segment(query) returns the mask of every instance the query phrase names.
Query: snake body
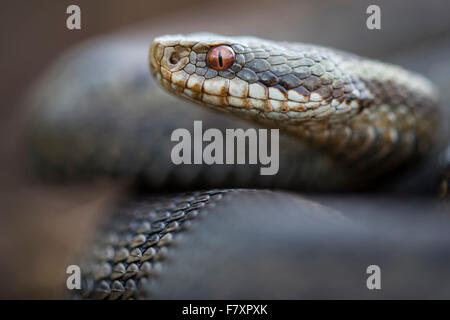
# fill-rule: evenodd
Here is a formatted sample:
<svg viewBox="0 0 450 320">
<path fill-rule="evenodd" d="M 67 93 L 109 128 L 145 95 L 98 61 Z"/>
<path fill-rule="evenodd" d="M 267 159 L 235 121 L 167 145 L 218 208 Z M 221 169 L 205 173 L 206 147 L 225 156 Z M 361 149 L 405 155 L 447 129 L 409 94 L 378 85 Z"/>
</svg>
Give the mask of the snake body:
<svg viewBox="0 0 450 320">
<path fill-rule="evenodd" d="M 181 100 L 158 89 L 137 60 L 145 49 L 133 39 L 126 39 L 120 48 L 104 46 L 73 53 L 58 63 L 42 82 L 33 101 L 36 106 L 31 142 L 34 165 L 42 175 L 55 178 L 108 176 L 133 177 L 147 188 L 162 191 L 168 188 L 201 189 L 224 187 L 281 187 L 307 190 L 342 190 L 374 185 L 377 178 L 429 154 L 435 140 L 438 114 L 438 94 L 433 84 L 423 77 L 398 67 L 329 48 L 307 44 L 275 42 L 251 37 L 229 37 L 212 34 L 158 36 L 150 47 L 150 68 L 158 83 L 170 93 L 186 99 Z M 250 275 L 271 258 L 260 248 L 264 229 L 268 232 L 277 260 L 284 262 L 261 274 L 280 272 L 261 297 L 274 297 L 272 289 L 285 290 L 286 294 L 275 297 L 299 297 L 300 283 L 284 279 L 279 274 L 293 275 L 306 260 L 284 254 L 285 247 L 327 235 L 333 243 L 345 235 L 393 255 L 387 241 L 380 246 L 379 239 L 335 210 L 313 204 L 292 194 L 235 189 L 204 190 L 191 191 L 182 195 L 134 199 L 117 209 L 104 227 L 83 266 L 85 274 L 82 296 L 91 298 L 186 297 L 194 281 L 201 281 L 201 274 L 191 277 L 180 291 L 174 291 L 180 284 L 175 281 L 193 269 L 183 265 L 183 259 L 198 258 L 205 239 L 216 245 L 204 249 L 207 260 L 201 269 L 207 273 L 218 267 L 214 261 L 226 261 L 213 250 L 220 247 L 237 263 L 244 265 L 246 253 L 237 249 L 247 241 L 254 245 L 247 272 L 240 270 L 232 283 L 252 279 L 247 290 L 230 287 L 230 292 L 240 292 L 242 297 L 252 297 L 259 290 L 258 277 Z M 177 128 L 191 128 L 194 120 L 203 120 L 205 128 L 247 128 L 251 126 L 277 128 L 287 134 L 280 140 L 280 171 L 276 176 L 260 177 L 258 168 L 250 165 L 212 165 L 174 166 L 170 160 L 170 133 Z M 205 230 L 194 234 L 185 231 L 204 223 L 212 230 L 221 218 L 228 227 L 231 221 L 205 212 L 225 212 L 235 218 L 231 238 L 216 236 Z M 208 52 L 219 45 L 233 49 L 235 59 L 229 68 L 217 71 L 207 64 Z M 225 297 L 215 291 L 214 278 L 223 286 L 233 273 L 228 271 L 218 278 L 210 277 L 199 297 Z M 292 223 L 287 243 L 269 226 L 285 228 L 290 218 Z M 243 238 L 237 229 L 248 223 L 255 227 Z M 353 270 L 367 259 L 362 257 L 346 265 Z M 330 253 L 331 247 L 320 242 L 317 252 Z M 412 241 L 408 236 L 398 240 L 399 248 Z M 289 219 L 276 218 L 274 211 L 292 215 Z M 164 263 L 172 259 L 173 271 L 165 271 Z M 194 107 L 188 100 L 220 111 Z M 184 253 L 178 251 L 169 247 L 180 243 Z M 343 248 L 349 248 L 352 241 L 344 242 Z M 405 233 L 416 229 L 405 225 Z M 419 255 L 423 253 L 424 248 L 417 244 Z M 278 219 L 287 222 L 280 227 Z M 154 282 L 162 274 L 162 280 Z M 90 71 L 95 66 L 97 73 Z"/>
</svg>

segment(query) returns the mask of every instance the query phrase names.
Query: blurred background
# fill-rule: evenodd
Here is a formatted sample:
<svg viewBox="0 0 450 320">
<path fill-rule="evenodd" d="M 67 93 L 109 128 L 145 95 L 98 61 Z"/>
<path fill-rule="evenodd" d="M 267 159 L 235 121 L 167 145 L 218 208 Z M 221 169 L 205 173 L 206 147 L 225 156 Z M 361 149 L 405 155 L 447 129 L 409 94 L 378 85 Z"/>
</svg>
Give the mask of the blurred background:
<svg viewBox="0 0 450 320">
<path fill-rule="evenodd" d="M 43 184 L 29 178 L 25 167 L 23 135 L 26 131 L 29 112 L 25 102 L 28 90 L 52 62 L 69 48 L 86 40 L 114 32 L 128 34 L 136 32 L 148 34 L 149 43 L 154 36 L 166 33 L 183 33 L 197 31 L 208 31 L 227 34 L 249 34 L 271 39 L 292 40 L 321 44 L 396 63 L 425 74 L 440 87 L 444 104 L 450 97 L 450 2 L 446 0 L 414 0 L 378 1 L 356 0 L 304 1 L 229 0 L 216 2 L 197 0 L 184 1 L 120 0 L 73 1 L 59 0 L 28 1 L 24 0 L 2 1 L 0 16 L 0 72 L 1 76 L 0 97 L 0 156 L 2 168 L 0 174 L 0 298 L 61 298 L 61 280 L 73 254 L 80 248 L 93 229 L 102 210 L 120 193 L 121 185 L 102 180 L 95 184 L 55 185 Z M 66 9 L 71 3 L 81 7 L 81 30 L 67 30 L 66 25 Z M 381 30 L 367 30 L 366 25 L 366 9 L 372 3 L 381 7 Z"/>
</svg>

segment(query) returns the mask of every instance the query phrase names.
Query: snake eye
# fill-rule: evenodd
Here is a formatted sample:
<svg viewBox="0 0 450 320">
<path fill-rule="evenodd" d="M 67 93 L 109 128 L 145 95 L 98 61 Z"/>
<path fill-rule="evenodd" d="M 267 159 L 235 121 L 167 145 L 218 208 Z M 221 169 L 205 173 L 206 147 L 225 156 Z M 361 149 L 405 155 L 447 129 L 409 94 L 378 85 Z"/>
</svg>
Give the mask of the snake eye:
<svg viewBox="0 0 450 320">
<path fill-rule="evenodd" d="M 233 50 L 228 46 L 222 45 L 215 47 L 211 48 L 208 53 L 206 59 L 208 66 L 215 70 L 224 70 L 230 68 L 233 64 L 235 60 L 235 54 Z"/>
</svg>

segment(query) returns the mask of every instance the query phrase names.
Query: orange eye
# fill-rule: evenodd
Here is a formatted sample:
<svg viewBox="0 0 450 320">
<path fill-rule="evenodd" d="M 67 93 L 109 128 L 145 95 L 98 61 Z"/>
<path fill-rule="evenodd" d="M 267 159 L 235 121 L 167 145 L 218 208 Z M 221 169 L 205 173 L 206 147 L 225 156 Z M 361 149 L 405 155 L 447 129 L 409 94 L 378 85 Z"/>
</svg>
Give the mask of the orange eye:
<svg viewBox="0 0 450 320">
<path fill-rule="evenodd" d="M 206 60 L 209 67 L 216 70 L 224 70 L 230 68 L 233 64 L 235 60 L 235 54 L 233 50 L 228 46 L 222 45 L 220 46 L 214 47 L 209 50 Z"/>
</svg>

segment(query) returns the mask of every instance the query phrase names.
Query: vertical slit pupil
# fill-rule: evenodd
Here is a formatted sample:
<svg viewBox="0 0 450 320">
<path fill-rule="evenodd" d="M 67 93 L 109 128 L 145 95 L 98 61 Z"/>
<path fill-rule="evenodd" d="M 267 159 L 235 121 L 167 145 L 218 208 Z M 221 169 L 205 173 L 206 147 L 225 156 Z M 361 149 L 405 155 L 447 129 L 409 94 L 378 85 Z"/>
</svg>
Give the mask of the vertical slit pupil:
<svg viewBox="0 0 450 320">
<path fill-rule="evenodd" d="M 218 46 L 211 48 L 208 52 L 206 56 L 206 62 L 207 66 L 215 70 L 224 70 L 231 67 L 235 60 L 235 54 L 230 47 L 222 45 L 223 46 Z"/>
<path fill-rule="evenodd" d="M 219 58 L 219 63 L 220 67 L 223 67 L 223 60 L 221 52 L 219 50 L 218 60 Z"/>
</svg>

